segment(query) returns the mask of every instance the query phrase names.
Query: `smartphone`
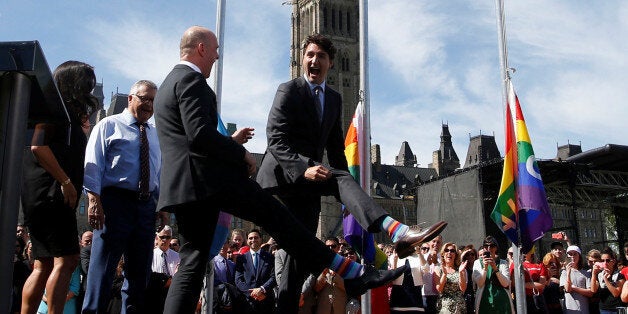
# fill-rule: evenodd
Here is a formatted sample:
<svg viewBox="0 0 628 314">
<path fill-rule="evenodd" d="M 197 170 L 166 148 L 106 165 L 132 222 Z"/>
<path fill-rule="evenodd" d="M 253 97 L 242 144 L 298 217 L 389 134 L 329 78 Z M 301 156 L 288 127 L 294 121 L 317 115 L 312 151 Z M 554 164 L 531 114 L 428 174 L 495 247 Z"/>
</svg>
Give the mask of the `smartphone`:
<svg viewBox="0 0 628 314">
<path fill-rule="evenodd" d="M 605 269 L 606 267 L 606 263 L 604 262 L 596 262 L 595 261 L 594 266 L 598 266 L 601 269 Z"/>
<path fill-rule="evenodd" d="M 563 240 L 563 236 L 562 233 L 558 232 L 559 233 L 554 233 L 551 235 L 552 239 Z"/>
<path fill-rule="evenodd" d="M 485 251 L 484 253 L 483 251 L 483 257 L 486 258 L 490 258 L 491 255 L 489 251 Z"/>
</svg>

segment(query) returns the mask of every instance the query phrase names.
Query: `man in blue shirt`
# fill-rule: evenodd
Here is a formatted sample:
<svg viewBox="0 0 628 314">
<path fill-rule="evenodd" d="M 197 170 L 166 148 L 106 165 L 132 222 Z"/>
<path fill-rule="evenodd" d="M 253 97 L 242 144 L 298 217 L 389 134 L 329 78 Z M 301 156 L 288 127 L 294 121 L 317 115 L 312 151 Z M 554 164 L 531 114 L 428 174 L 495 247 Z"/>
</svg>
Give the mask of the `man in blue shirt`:
<svg viewBox="0 0 628 314">
<path fill-rule="evenodd" d="M 88 195 L 88 217 L 90 226 L 94 229 L 90 266 L 87 278 L 87 288 L 83 305 L 83 313 L 104 313 L 110 298 L 112 284 L 118 262 L 124 253 L 124 267 L 125 279 L 122 289 L 123 312 L 143 312 L 144 304 L 144 292 L 151 270 L 155 224 L 155 213 L 161 162 L 161 154 L 154 124 L 147 122 L 153 113 L 153 101 L 158 88 L 152 81 L 142 80 L 132 85 L 128 99 L 128 107 L 121 113 L 105 118 L 94 127 L 87 144 L 85 160 L 84 188 Z"/>
</svg>

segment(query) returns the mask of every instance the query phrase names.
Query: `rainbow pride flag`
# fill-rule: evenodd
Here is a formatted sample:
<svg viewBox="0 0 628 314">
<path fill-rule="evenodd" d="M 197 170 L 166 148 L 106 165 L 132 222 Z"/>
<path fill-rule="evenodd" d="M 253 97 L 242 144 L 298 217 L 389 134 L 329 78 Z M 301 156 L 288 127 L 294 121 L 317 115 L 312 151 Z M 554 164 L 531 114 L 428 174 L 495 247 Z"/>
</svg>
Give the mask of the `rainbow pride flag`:
<svg viewBox="0 0 628 314">
<path fill-rule="evenodd" d="M 544 187 L 520 104 L 511 81 L 508 81 L 508 100 L 506 108 L 506 154 L 504 158 L 504 166 L 499 196 L 491 217 L 510 240 L 517 245 L 521 244 L 523 252 L 528 252 L 532 247 L 535 241 L 541 238 L 552 226 L 553 222 L 549 208 Z M 513 126 L 511 111 L 515 111 L 516 130 Z"/>
<path fill-rule="evenodd" d="M 345 240 L 364 258 L 366 262 L 373 265 L 379 269 L 387 269 L 387 257 L 385 253 L 375 245 L 373 235 L 363 229 L 353 216 L 343 207 L 343 227 Z M 361 175 L 370 165 L 369 161 L 364 160 L 365 156 L 360 156 L 361 146 L 365 143 L 364 116 L 363 102 L 359 102 L 345 138 L 345 154 L 348 164 L 349 171 L 356 181 L 361 182 L 360 178 L 365 176 Z M 361 185 L 369 189 L 370 182 Z"/>
</svg>

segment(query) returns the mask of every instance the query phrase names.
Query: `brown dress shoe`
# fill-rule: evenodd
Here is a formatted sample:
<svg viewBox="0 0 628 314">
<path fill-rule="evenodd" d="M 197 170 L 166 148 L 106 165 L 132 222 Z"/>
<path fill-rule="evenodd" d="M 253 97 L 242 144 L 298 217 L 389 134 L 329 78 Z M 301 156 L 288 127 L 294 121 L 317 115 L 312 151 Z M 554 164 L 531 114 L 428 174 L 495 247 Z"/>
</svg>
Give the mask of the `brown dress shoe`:
<svg viewBox="0 0 628 314">
<path fill-rule="evenodd" d="M 395 243 L 395 249 L 399 258 L 405 258 L 413 254 L 415 250 L 414 247 L 431 240 L 441 233 L 445 228 L 447 226 L 447 222 L 444 221 L 440 221 L 428 228 L 418 231 L 410 230 L 402 237 Z"/>
</svg>

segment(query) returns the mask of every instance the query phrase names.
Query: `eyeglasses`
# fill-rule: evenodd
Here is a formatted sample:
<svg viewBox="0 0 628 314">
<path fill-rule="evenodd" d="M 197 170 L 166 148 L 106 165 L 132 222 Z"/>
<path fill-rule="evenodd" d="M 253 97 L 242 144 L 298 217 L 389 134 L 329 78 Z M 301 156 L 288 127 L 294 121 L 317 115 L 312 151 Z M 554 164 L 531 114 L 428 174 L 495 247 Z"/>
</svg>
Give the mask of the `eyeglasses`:
<svg viewBox="0 0 628 314">
<path fill-rule="evenodd" d="M 131 94 L 137 97 L 140 101 L 142 103 L 152 103 L 154 100 L 154 98 L 146 97 L 148 96 L 143 96 L 135 94 Z"/>
<path fill-rule="evenodd" d="M 172 237 L 168 235 L 161 235 L 158 237 L 162 240 L 164 240 L 171 239 Z"/>
<path fill-rule="evenodd" d="M 429 250 L 429 247 L 421 247 L 420 249 L 423 251 Z"/>
<path fill-rule="evenodd" d="M 443 252 L 446 253 L 456 253 L 456 249 L 444 249 Z"/>
</svg>

